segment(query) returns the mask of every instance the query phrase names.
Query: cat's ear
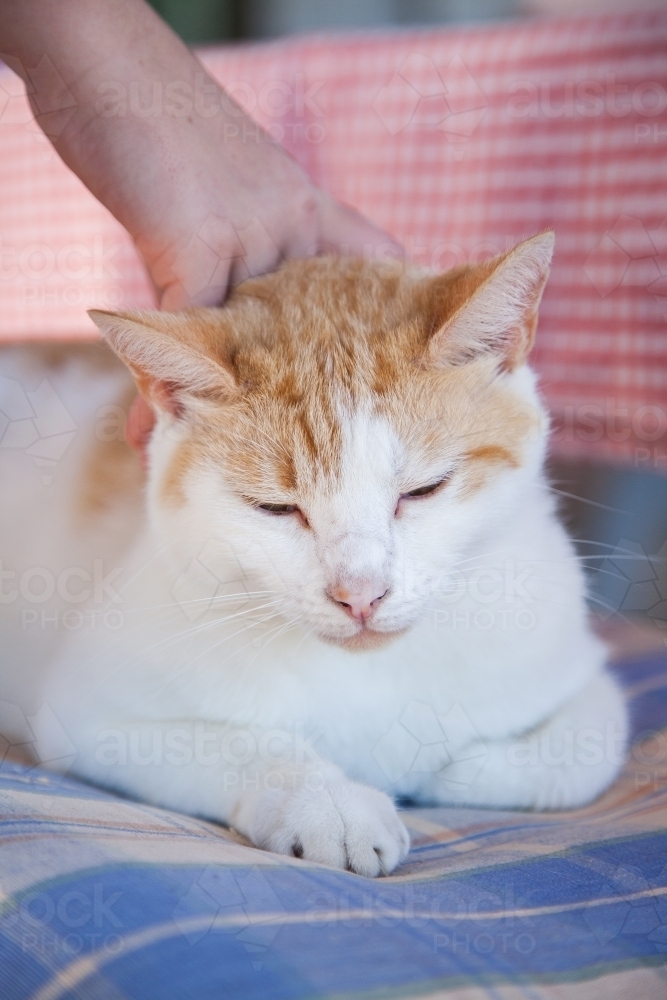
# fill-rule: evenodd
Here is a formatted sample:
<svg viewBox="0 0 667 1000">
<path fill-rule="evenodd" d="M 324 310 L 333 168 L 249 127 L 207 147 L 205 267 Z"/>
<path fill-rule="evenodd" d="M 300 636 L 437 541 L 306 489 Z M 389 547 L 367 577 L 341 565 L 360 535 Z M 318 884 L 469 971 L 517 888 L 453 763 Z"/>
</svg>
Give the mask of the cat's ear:
<svg viewBox="0 0 667 1000">
<path fill-rule="evenodd" d="M 207 350 L 206 338 L 202 331 L 202 325 L 197 323 L 186 313 L 137 312 L 124 314 L 90 309 L 89 314 L 111 347 L 132 372 L 139 390 L 148 402 L 160 409 L 179 415 L 187 405 L 188 399 L 228 399 L 238 395 L 238 388 L 232 372 Z"/>
<path fill-rule="evenodd" d="M 548 277 L 554 242 L 554 232 L 548 231 L 521 243 L 507 253 L 490 260 L 466 273 L 459 293 L 464 300 L 440 327 L 436 326 L 428 346 L 426 360 L 437 367 L 450 367 L 464 364 L 484 354 L 497 355 L 499 371 L 511 371 L 525 362 L 534 341 L 539 303 Z"/>
</svg>

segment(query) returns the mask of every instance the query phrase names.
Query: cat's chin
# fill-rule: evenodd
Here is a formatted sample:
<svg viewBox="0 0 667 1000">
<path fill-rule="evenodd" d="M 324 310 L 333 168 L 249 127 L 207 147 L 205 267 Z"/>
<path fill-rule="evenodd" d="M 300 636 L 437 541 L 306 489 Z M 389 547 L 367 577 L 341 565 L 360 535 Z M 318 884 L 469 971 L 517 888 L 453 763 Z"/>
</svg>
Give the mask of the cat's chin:
<svg viewBox="0 0 667 1000">
<path fill-rule="evenodd" d="M 386 647 L 393 641 L 404 634 L 409 629 L 405 628 L 395 631 L 380 631 L 364 628 L 352 636 L 345 637 L 321 636 L 322 640 L 352 652 L 365 652 Z"/>
</svg>

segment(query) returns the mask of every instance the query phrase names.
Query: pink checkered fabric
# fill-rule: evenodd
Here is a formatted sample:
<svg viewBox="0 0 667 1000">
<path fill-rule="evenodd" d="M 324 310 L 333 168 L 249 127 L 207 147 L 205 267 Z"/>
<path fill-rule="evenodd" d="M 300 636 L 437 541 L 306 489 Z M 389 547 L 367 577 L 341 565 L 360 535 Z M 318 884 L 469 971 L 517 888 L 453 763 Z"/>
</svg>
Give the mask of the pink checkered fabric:
<svg viewBox="0 0 667 1000">
<path fill-rule="evenodd" d="M 201 56 L 210 70 L 258 122 L 291 151 L 317 182 L 394 233 L 417 260 L 441 269 L 481 259 L 551 225 L 557 233 L 556 257 L 543 305 L 534 359 L 556 428 L 555 447 L 561 453 L 629 461 L 667 470 L 667 14 L 650 13 L 599 18 L 531 21 L 482 29 L 300 39 L 268 45 L 208 50 Z M 6 69 L 0 75 L 0 339 L 93 336 L 84 308 L 144 307 L 153 304 L 151 288 L 127 235 L 59 160 L 34 124 L 17 79 Z"/>
</svg>

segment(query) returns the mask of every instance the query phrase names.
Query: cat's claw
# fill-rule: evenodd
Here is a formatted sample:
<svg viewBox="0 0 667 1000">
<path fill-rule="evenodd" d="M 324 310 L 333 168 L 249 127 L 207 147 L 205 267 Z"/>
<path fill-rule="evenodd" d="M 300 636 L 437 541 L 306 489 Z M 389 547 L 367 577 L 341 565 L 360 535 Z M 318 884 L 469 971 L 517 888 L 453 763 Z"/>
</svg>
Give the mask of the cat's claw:
<svg viewBox="0 0 667 1000">
<path fill-rule="evenodd" d="M 326 784 L 316 792 L 304 788 L 287 796 L 273 815 L 272 828 L 253 838 L 258 845 L 275 852 L 294 856 L 353 872 L 366 877 L 375 877 L 391 872 L 406 856 L 410 847 L 409 835 L 391 799 L 385 794 L 367 786 L 346 780 Z"/>
</svg>

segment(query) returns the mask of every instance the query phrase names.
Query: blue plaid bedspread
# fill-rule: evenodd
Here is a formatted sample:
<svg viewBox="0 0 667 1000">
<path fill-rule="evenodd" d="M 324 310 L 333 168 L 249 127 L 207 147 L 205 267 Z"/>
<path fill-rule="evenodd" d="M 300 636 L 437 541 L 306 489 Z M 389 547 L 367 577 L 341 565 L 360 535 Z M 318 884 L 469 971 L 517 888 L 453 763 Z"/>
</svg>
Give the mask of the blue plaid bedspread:
<svg viewBox="0 0 667 1000">
<path fill-rule="evenodd" d="M 453 1000 L 540 998 L 667 998 L 667 656 L 660 653 L 618 667 L 631 704 L 635 741 L 628 763 L 616 784 L 594 805 L 573 812 L 546 814 L 445 808 L 405 810 L 414 845 L 406 863 L 391 876 L 375 881 L 255 850 L 230 831 L 202 821 L 121 799 L 76 782 L 5 761 L 0 777 L 0 1000 L 216 1000 L 239 997 L 249 1000 L 308 1000 L 318 998 L 446 997 Z"/>
</svg>

